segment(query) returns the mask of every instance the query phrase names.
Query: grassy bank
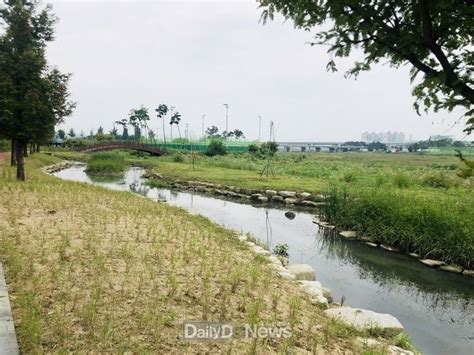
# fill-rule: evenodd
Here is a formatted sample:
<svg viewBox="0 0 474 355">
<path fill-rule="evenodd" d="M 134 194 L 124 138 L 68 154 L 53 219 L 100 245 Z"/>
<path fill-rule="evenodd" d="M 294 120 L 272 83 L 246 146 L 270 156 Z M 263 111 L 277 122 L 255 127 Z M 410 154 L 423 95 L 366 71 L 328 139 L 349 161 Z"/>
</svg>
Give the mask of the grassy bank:
<svg viewBox="0 0 474 355">
<path fill-rule="evenodd" d="M 332 353 L 363 352 L 364 348 L 353 340 L 358 335 L 366 335 L 327 319 L 320 308 L 312 304 L 294 283 L 278 278 L 264 259 L 253 254 L 228 231 L 199 216 L 193 216 L 180 209 L 138 197 L 130 193 L 112 191 L 90 185 L 65 181 L 46 175 L 39 169 L 42 165 L 56 162 L 57 158 L 37 154 L 27 159 L 28 182 L 16 182 L 13 170 L 5 164 L 0 165 L 0 260 L 4 263 L 18 338 L 22 352 L 145 352 L 178 353 L 195 352 L 280 353 L 295 349 Z M 292 338 L 246 340 L 241 338 L 223 342 L 185 342 L 181 340 L 182 322 L 186 320 L 224 320 L 240 324 L 289 324 L 293 330 Z"/>
<path fill-rule="evenodd" d="M 93 154 L 87 159 L 87 163 L 86 172 L 91 175 L 98 175 L 105 176 L 103 175 L 113 176 L 122 174 L 124 171 L 126 166 L 125 161 L 125 157 L 120 154 L 105 152 L 107 153 L 97 153 Z"/>
<path fill-rule="evenodd" d="M 474 185 L 472 180 L 463 180 L 456 175 L 461 163 L 453 156 L 436 156 L 409 154 L 348 153 L 334 154 L 323 153 L 291 154 L 277 154 L 271 162 L 276 175 L 268 177 L 259 177 L 267 161 L 251 154 L 230 154 L 226 156 L 212 157 L 198 156 L 195 170 L 191 169 L 189 156 L 182 154 L 179 160 L 172 154 L 158 158 L 138 158 L 128 153 L 127 162 L 151 167 L 166 178 L 184 180 L 197 180 L 254 189 L 294 190 L 299 192 L 324 193 L 339 191 L 330 201 L 328 209 L 323 210 L 327 219 L 346 229 L 356 230 L 375 241 L 420 254 L 424 257 L 437 258 L 471 267 L 474 263 Z M 342 190 L 348 196 L 347 200 L 342 198 Z"/>
<path fill-rule="evenodd" d="M 423 198 L 412 196 L 405 191 L 386 191 L 382 190 L 362 191 L 349 193 L 344 190 L 332 189 L 326 200 L 326 204 L 322 206 L 321 213 L 327 221 L 345 230 L 356 230 L 361 235 L 374 242 L 391 246 L 406 252 L 415 252 L 423 257 L 441 260 L 448 262 L 461 264 L 469 268 L 473 266 L 474 256 L 474 219 L 467 217 L 473 212 L 468 210 L 462 213 L 462 208 L 457 210 L 455 206 L 458 202 L 456 197 L 446 196 L 442 199 L 430 197 Z"/>
</svg>

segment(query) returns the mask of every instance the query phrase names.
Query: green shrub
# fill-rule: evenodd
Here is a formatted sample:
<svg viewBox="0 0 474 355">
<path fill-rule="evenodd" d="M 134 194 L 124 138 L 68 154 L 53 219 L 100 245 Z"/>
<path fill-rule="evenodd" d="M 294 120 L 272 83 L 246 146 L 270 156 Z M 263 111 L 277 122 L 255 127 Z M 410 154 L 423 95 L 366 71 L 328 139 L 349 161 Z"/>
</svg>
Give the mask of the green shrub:
<svg viewBox="0 0 474 355">
<path fill-rule="evenodd" d="M 123 154 L 113 153 L 95 153 L 88 159 L 87 163 L 86 172 L 90 174 L 97 175 L 118 175 L 122 173 L 125 169 L 125 160 Z"/>
<path fill-rule="evenodd" d="M 81 148 L 88 145 L 95 143 L 97 142 L 92 142 L 87 140 L 78 138 L 73 138 L 75 139 L 66 139 L 63 144 L 64 149 L 65 148 L 74 149 Z"/>
<path fill-rule="evenodd" d="M 209 156 L 224 155 L 227 153 L 227 149 L 222 140 L 212 140 L 209 144 L 208 146 L 205 154 Z"/>
<path fill-rule="evenodd" d="M 265 142 L 260 145 L 260 153 L 263 154 L 268 154 L 273 155 L 277 152 L 278 148 L 278 144 L 276 142 L 270 141 L 269 142 Z"/>
<path fill-rule="evenodd" d="M 439 173 L 436 173 L 425 176 L 422 181 L 422 185 L 429 187 L 438 188 L 442 188 L 447 189 L 453 186 L 454 185 L 452 181 L 446 175 Z"/>
<path fill-rule="evenodd" d="M 177 154 L 173 156 L 173 161 L 176 162 L 180 163 L 184 162 L 185 159 L 183 154 Z"/>
<path fill-rule="evenodd" d="M 255 154 L 259 152 L 259 146 L 257 144 L 253 143 L 248 146 L 248 152 L 252 154 Z"/>
<path fill-rule="evenodd" d="M 135 157 L 142 158 L 146 158 L 150 157 L 150 153 L 141 151 L 134 151 L 136 150 L 129 152 L 130 156 Z"/>
<path fill-rule="evenodd" d="M 410 184 L 412 183 L 410 177 L 405 174 L 400 173 L 394 176 L 394 185 L 399 188 L 407 188 L 412 185 Z"/>
<path fill-rule="evenodd" d="M 279 243 L 274 247 L 273 252 L 276 256 L 279 256 L 287 258 L 289 257 L 289 248 L 287 243 L 283 244 Z"/>
</svg>

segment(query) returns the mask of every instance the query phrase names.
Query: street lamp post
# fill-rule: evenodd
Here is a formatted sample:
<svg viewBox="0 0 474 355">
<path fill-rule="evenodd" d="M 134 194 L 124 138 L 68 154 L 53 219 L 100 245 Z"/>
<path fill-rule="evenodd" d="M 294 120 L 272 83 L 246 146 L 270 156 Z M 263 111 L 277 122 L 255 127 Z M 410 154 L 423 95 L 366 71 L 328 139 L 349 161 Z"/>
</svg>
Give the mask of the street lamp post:
<svg viewBox="0 0 474 355">
<path fill-rule="evenodd" d="M 203 139 L 205 135 L 204 134 L 204 120 L 206 116 L 205 114 L 203 115 L 202 116 L 202 137 Z"/>
<path fill-rule="evenodd" d="M 226 132 L 228 132 L 228 113 L 229 105 L 227 104 L 222 104 L 225 106 L 226 110 Z"/>
<path fill-rule="evenodd" d="M 258 118 L 259 120 L 259 133 L 258 140 L 260 143 L 261 139 L 261 124 L 262 118 L 259 114 Z"/>
</svg>

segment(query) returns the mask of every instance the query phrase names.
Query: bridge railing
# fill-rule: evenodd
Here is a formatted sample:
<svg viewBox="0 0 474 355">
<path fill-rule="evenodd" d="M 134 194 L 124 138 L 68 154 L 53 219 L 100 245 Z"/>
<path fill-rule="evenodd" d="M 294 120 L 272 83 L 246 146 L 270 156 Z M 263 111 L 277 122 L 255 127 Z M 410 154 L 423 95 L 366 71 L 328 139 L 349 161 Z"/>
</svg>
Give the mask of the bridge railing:
<svg viewBox="0 0 474 355">
<path fill-rule="evenodd" d="M 150 144 L 146 144 L 138 142 L 122 141 L 103 141 L 105 142 L 97 143 L 77 148 L 78 151 L 83 152 L 90 152 L 102 150 L 113 149 L 124 149 L 141 150 L 146 151 L 157 154 L 162 154 L 163 150 L 156 146 Z"/>
</svg>

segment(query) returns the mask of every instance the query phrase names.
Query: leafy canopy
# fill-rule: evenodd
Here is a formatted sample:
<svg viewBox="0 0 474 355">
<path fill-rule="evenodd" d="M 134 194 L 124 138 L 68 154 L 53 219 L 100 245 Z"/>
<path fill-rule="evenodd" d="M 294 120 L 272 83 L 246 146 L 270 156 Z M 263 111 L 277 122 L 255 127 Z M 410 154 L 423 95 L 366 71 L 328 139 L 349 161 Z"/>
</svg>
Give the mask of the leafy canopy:
<svg viewBox="0 0 474 355">
<path fill-rule="evenodd" d="M 287 19 L 291 19 L 297 28 L 301 28 L 309 31 L 317 27 L 314 44 L 328 45 L 331 57 L 327 65 L 327 70 L 336 71 L 335 57 L 348 57 L 353 49 L 360 48 L 363 52 L 363 60 L 355 62 L 352 68 L 346 72 L 346 76 L 356 76 L 363 71 L 370 70 L 372 65 L 384 60 L 396 68 L 406 64 L 412 64 L 411 80 L 416 83 L 412 92 L 415 99 L 414 107 L 418 112 L 421 104 L 427 112 L 430 108 L 436 111 L 443 109 L 450 111 L 459 106 L 466 110 L 466 130 L 469 134 L 474 128 L 474 110 L 470 108 L 474 101 L 473 79 L 474 55 L 473 49 L 474 7 L 471 0 L 362 0 L 259 0 L 260 6 L 263 10 L 262 17 L 263 22 L 274 19 L 275 13 L 280 13 Z"/>
</svg>

